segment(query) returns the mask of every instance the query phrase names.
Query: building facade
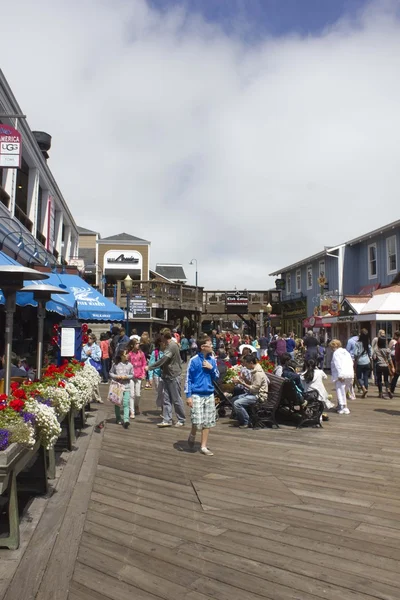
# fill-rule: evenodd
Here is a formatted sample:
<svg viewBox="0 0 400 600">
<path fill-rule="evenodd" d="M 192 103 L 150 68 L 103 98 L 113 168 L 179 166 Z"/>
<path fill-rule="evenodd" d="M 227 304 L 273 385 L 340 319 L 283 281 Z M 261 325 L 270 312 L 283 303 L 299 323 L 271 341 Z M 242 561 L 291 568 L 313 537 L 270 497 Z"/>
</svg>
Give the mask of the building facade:
<svg viewBox="0 0 400 600">
<path fill-rule="evenodd" d="M 13 165 L 2 152 L 8 149 L 3 144 L 0 156 L 0 240 L 4 251 L 9 252 L 22 263 L 50 264 L 55 263 L 68 264 L 71 257 L 77 254 L 78 244 L 78 231 L 75 221 L 47 163 L 51 137 L 43 132 L 32 132 L 14 95 L 2 72 L 0 70 L 0 137 L 6 140 L 9 126 L 15 128 L 21 138 L 22 156 L 17 166 Z"/>
<path fill-rule="evenodd" d="M 359 296 L 361 305 L 361 296 L 371 297 L 374 291 L 400 282 L 399 267 L 400 235 L 400 220 L 367 233 L 335 247 L 327 247 L 319 253 L 280 269 L 270 275 L 280 276 L 276 283 L 282 291 L 282 318 L 284 331 L 292 329 L 302 333 L 309 327 L 333 326 L 332 334 L 344 340 L 348 337 L 351 327 L 357 323 L 357 310 L 352 314 L 344 314 L 341 307 L 347 296 Z M 395 314 L 391 313 L 391 319 L 371 319 L 368 326 L 372 336 L 378 328 L 385 329 L 389 336 L 399 324 Z M 303 315 L 295 313 L 299 306 L 303 309 Z"/>
</svg>

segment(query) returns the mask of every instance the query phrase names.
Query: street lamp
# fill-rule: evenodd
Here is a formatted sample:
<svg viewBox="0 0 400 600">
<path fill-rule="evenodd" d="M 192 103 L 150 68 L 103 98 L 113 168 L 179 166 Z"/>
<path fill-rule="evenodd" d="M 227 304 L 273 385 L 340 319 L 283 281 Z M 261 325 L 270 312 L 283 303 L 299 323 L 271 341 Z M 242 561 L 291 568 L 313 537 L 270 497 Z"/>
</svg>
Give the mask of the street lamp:
<svg viewBox="0 0 400 600">
<path fill-rule="evenodd" d="M 270 339 L 271 331 L 271 319 L 272 307 L 269 301 L 265 308 L 265 310 L 267 314 L 267 335 L 268 339 Z"/>
<path fill-rule="evenodd" d="M 38 302 L 38 311 L 37 315 L 38 319 L 38 330 L 37 353 L 37 369 L 36 378 L 40 380 L 41 379 L 43 360 L 43 345 L 44 323 L 46 315 L 46 302 L 51 299 L 51 294 L 68 294 L 68 291 L 55 286 L 43 283 L 26 286 L 19 291 L 24 292 L 32 292 L 36 301 Z"/>
<path fill-rule="evenodd" d="M 196 289 L 198 286 L 198 263 L 197 259 L 194 258 L 193 260 L 192 258 L 189 264 L 189 265 L 193 265 L 195 262 L 196 267 L 195 276 L 195 283 Z"/>
<path fill-rule="evenodd" d="M 13 265 L 4 265 L 0 267 L 0 285 L 6 300 L 5 344 L 5 370 L 4 374 L 5 384 L 5 393 L 8 395 L 10 391 L 12 342 L 13 336 L 13 322 L 16 305 L 16 292 L 23 288 L 23 280 L 36 280 L 47 279 L 48 275 L 26 267 Z"/>
<path fill-rule="evenodd" d="M 130 294 L 132 289 L 133 283 L 133 281 L 129 274 L 128 274 L 123 281 L 124 281 L 124 286 L 127 294 L 127 298 L 126 319 L 126 335 L 130 336 L 129 335 L 129 318 L 130 298 Z"/>
</svg>

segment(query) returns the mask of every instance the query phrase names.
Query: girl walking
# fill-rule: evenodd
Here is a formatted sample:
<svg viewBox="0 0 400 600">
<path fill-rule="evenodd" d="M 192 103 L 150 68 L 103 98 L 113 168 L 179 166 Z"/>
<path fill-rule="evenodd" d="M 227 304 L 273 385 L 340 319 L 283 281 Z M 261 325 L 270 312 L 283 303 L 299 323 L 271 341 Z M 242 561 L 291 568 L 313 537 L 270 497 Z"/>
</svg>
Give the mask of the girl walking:
<svg viewBox="0 0 400 600">
<path fill-rule="evenodd" d="M 124 428 L 127 429 L 130 424 L 129 417 L 130 419 L 130 382 L 133 377 L 133 369 L 132 365 L 128 360 L 127 354 L 125 350 L 120 350 L 115 357 L 115 361 L 109 374 L 111 379 L 124 386 L 123 398 L 122 400 L 123 418 L 121 421 L 121 407 L 115 404 L 115 415 L 117 424 L 123 423 Z"/>
<path fill-rule="evenodd" d="M 145 355 L 139 346 L 139 342 L 135 339 L 130 341 L 127 348 L 128 354 L 128 359 L 133 368 L 133 378 L 130 384 L 130 417 L 131 419 L 135 418 L 135 414 L 140 414 L 139 409 L 141 390 L 141 383 L 144 378 L 145 380 L 146 373 L 145 369 L 147 362 Z"/>
<path fill-rule="evenodd" d="M 157 392 L 156 403 L 157 408 L 159 408 L 162 414 L 163 408 L 163 398 L 164 384 L 161 378 L 161 368 L 156 368 L 158 369 L 148 371 L 150 385 L 154 380 L 154 387 Z M 161 349 L 162 341 L 162 337 L 158 334 L 155 339 L 155 349 L 152 351 L 149 362 L 149 367 L 163 357 L 163 353 Z"/>
</svg>

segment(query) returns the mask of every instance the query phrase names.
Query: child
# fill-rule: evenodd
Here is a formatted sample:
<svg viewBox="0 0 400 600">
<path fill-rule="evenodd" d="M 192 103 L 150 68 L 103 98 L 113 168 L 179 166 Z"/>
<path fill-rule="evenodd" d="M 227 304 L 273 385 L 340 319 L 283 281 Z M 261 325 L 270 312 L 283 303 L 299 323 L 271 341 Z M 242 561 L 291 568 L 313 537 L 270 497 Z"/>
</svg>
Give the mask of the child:
<svg viewBox="0 0 400 600">
<path fill-rule="evenodd" d="M 216 422 L 216 414 L 213 381 L 217 380 L 219 375 L 216 362 L 212 355 L 213 348 L 211 338 L 207 336 L 202 339 L 199 343 L 200 351 L 195 357 L 191 358 L 187 371 L 186 380 L 185 391 L 187 398 L 186 402 L 191 409 L 191 416 L 192 428 L 188 440 L 189 447 L 193 449 L 195 444 L 195 437 L 198 429 L 201 429 L 201 453 L 207 456 L 214 456 L 207 446 L 208 438 L 210 428 L 215 426 Z"/>
<path fill-rule="evenodd" d="M 163 396 L 164 384 L 161 378 L 161 368 L 153 370 L 148 371 L 150 386 L 154 379 L 154 386 L 157 392 L 156 405 L 161 411 L 162 414 L 163 408 Z M 163 357 L 163 353 L 161 349 L 162 339 L 161 335 L 157 335 L 155 339 L 155 349 L 152 351 L 149 362 L 149 367 Z"/>
<path fill-rule="evenodd" d="M 129 420 L 130 396 L 130 382 L 133 378 L 133 369 L 132 365 L 129 361 L 125 350 L 119 350 L 115 358 L 115 361 L 111 369 L 110 374 L 111 379 L 123 385 L 124 385 L 123 400 L 122 399 L 123 413 L 123 425 L 126 430 L 130 424 Z M 115 415 L 117 424 L 121 424 L 121 407 L 115 404 Z"/>
<path fill-rule="evenodd" d="M 139 343 L 135 339 L 130 341 L 127 348 L 128 354 L 128 359 L 133 367 L 133 379 L 130 385 L 131 396 L 130 399 L 130 418 L 135 419 L 135 413 L 140 415 L 139 408 L 141 393 L 141 382 L 145 379 L 146 375 L 145 367 L 147 366 L 147 361 L 144 353 L 140 348 Z"/>
</svg>

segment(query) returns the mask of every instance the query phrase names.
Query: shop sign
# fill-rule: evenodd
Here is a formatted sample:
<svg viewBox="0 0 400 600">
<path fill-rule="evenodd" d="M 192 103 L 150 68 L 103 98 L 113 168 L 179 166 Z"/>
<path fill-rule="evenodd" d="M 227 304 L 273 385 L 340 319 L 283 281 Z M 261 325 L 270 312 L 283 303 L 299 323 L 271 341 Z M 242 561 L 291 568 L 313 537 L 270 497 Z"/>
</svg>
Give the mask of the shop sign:
<svg viewBox="0 0 400 600">
<path fill-rule="evenodd" d="M 338 316 L 337 318 L 337 322 L 351 322 L 355 320 L 355 316 Z"/>
<path fill-rule="evenodd" d="M 283 318 L 292 317 L 304 318 L 305 314 L 305 310 L 303 309 L 294 309 L 296 310 L 283 311 Z"/>
<path fill-rule="evenodd" d="M 332 316 L 339 316 L 340 305 L 339 301 L 337 297 L 325 297 L 320 299 L 320 309 L 321 315 L 326 315 L 328 314 Z"/>
<path fill-rule="evenodd" d="M 247 291 L 236 291 L 232 292 L 226 292 L 225 311 L 228 313 L 247 313 L 248 309 L 248 295 Z"/>
<path fill-rule="evenodd" d="M 130 300 L 130 315 L 139 317 L 144 318 L 151 318 L 151 308 L 147 304 L 147 298 L 139 296 L 135 296 L 134 298 Z"/>
<path fill-rule="evenodd" d="M 142 256 L 139 252 L 135 251 L 129 251 L 121 252 L 121 250 L 110 250 L 105 253 L 104 258 L 104 269 L 120 269 L 126 271 L 129 267 L 142 268 Z"/>
<path fill-rule="evenodd" d="M 22 138 L 20 133 L 12 126 L 0 123 L 0 167 L 13 168 L 21 168 L 22 148 Z"/>
<path fill-rule="evenodd" d="M 126 256 L 123 254 L 121 254 L 115 258 L 111 258 L 111 257 L 107 258 L 107 262 L 110 263 L 128 263 L 137 264 L 139 261 L 139 259 L 133 256 Z"/>
</svg>

